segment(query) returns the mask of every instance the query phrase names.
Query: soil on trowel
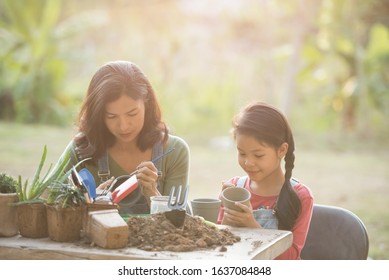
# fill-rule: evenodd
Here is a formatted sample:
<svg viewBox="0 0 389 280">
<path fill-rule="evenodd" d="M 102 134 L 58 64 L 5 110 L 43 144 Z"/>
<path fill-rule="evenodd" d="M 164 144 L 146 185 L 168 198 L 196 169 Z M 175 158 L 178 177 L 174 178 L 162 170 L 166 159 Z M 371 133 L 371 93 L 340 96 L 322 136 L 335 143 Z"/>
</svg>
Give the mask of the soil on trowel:
<svg viewBox="0 0 389 280">
<path fill-rule="evenodd" d="M 180 252 L 202 250 L 212 248 L 223 252 L 227 250 L 227 246 L 240 241 L 240 237 L 232 233 L 229 229 L 225 228 L 220 229 L 212 225 L 207 224 L 201 217 L 186 215 L 184 223 L 182 227 L 176 227 L 165 217 L 164 213 L 158 213 L 147 216 L 134 216 L 128 218 L 127 223 L 129 226 L 129 246 L 148 251 L 167 251 Z"/>
</svg>

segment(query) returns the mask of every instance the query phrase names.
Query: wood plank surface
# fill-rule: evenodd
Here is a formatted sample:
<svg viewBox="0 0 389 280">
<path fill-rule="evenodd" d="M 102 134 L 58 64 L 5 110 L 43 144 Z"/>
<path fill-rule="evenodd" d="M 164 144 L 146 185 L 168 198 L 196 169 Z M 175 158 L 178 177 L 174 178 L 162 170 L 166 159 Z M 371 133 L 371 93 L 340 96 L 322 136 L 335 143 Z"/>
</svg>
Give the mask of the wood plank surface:
<svg viewBox="0 0 389 280">
<path fill-rule="evenodd" d="M 129 247 L 121 249 L 106 249 L 91 245 L 85 242 L 62 243 L 53 241 L 48 238 L 35 239 L 25 238 L 19 235 L 12 237 L 4 237 L 0 238 L 0 259 L 18 260 L 22 259 L 27 260 L 33 259 L 46 260 L 58 259 L 62 260 L 71 259 L 95 259 L 99 260 L 120 259 L 181 259 L 185 260 L 196 259 L 273 259 L 281 254 L 291 246 L 293 237 L 291 232 L 287 231 L 262 229 L 234 228 L 229 229 L 235 234 L 241 237 L 241 241 L 230 246 L 226 246 L 227 251 L 221 253 L 219 248 L 188 252 L 173 252 L 165 251 L 151 252 Z"/>
</svg>

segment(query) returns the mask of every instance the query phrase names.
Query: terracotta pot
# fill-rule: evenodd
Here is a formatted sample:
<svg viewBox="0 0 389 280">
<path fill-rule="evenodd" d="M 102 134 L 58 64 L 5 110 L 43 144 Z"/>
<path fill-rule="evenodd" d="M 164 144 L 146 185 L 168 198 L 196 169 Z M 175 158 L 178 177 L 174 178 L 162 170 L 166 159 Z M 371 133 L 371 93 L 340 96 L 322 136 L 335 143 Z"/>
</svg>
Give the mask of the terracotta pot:
<svg viewBox="0 0 389 280">
<path fill-rule="evenodd" d="M 12 236 L 17 235 L 19 231 L 18 227 L 17 218 L 17 207 L 10 204 L 18 201 L 18 195 L 15 193 L 0 193 L 0 236 L 8 237 Z"/>
<path fill-rule="evenodd" d="M 46 205 L 47 211 L 47 216 L 48 232 L 50 239 L 56 241 L 60 242 L 64 242 L 75 241 L 80 239 L 80 233 L 82 228 L 83 214 L 83 207 L 72 207 L 64 208 L 58 207 L 54 205 Z"/>
<path fill-rule="evenodd" d="M 48 236 L 47 219 L 46 208 L 45 204 L 41 203 L 34 203 L 32 204 L 22 204 L 17 207 L 18 226 L 20 234 L 25 237 L 34 238 L 42 238 Z"/>
</svg>

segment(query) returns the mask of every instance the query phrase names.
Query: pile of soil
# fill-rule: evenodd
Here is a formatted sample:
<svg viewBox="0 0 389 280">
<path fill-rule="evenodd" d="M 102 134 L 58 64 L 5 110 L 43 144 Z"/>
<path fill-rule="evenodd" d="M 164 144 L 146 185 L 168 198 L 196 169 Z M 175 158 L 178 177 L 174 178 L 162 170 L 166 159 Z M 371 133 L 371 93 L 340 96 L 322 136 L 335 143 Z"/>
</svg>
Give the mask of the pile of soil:
<svg viewBox="0 0 389 280">
<path fill-rule="evenodd" d="M 167 251 L 180 252 L 209 249 L 217 249 L 222 252 L 227 250 L 226 246 L 240 241 L 240 237 L 234 234 L 228 229 L 220 229 L 212 225 L 206 223 L 199 217 L 186 215 L 183 227 L 176 227 L 165 217 L 164 213 L 157 213 L 146 217 L 142 216 L 137 216 L 129 217 L 127 221 L 130 230 L 129 237 L 129 246 L 148 251 Z"/>
</svg>

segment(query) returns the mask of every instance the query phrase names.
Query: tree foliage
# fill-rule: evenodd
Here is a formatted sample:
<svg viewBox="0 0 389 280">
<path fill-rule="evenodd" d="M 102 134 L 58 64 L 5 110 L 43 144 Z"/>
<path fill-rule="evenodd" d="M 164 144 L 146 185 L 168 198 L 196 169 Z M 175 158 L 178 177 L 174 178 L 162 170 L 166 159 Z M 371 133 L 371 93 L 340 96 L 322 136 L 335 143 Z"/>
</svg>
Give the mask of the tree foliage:
<svg viewBox="0 0 389 280">
<path fill-rule="evenodd" d="M 389 50 L 389 33 L 387 24 L 382 19 L 389 15 L 389 1 L 356 1 L 344 0 L 340 1 L 328 0 L 323 2 L 318 22 L 318 32 L 311 40 L 311 44 L 306 44 L 306 59 L 310 61 L 309 69 L 315 73 L 318 81 L 317 91 L 322 98 L 319 102 L 326 107 L 325 112 L 337 115 L 336 120 L 341 120 L 338 127 L 341 131 L 355 133 L 367 138 L 370 133 L 383 135 L 387 132 L 383 128 L 389 125 L 387 121 L 389 94 L 385 89 L 389 86 L 388 72 Z M 386 9 L 383 9 L 384 3 L 386 3 Z M 305 83 L 304 78 L 300 84 Z M 313 59 L 309 56 L 313 54 Z"/>
<path fill-rule="evenodd" d="M 59 97 L 59 89 L 64 78 L 65 64 L 59 54 L 58 34 L 55 33 L 60 11 L 60 1 L 52 1 L 36 0 L 32 1 L 6 0 L 2 2 L 3 11 L 0 38 L 2 47 L 0 55 L 3 62 L 0 69 L 1 75 L 1 95 L 12 95 L 12 103 L 17 119 L 26 122 L 59 122 L 60 118 L 57 114 L 60 108 Z"/>
<path fill-rule="evenodd" d="M 116 1 L 2 0 L 0 4 L 0 56 L 3 62 L 0 66 L 0 119 L 11 115 L 22 121 L 69 123 L 68 113 L 74 113 L 84 95 L 90 78 L 99 66 L 109 60 L 124 59 L 138 63 L 152 81 L 163 108 L 164 116 L 173 129 L 196 135 L 205 130 L 207 136 L 224 133 L 229 128 L 231 117 L 246 103 L 255 100 L 267 101 L 281 108 L 300 127 L 315 131 L 344 132 L 366 137 L 387 137 L 389 106 L 387 89 L 389 85 L 388 70 L 389 51 L 388 36 L 389 0 L 355 0 L 227 1 L 130 1 Z M 6 102 L 13 102 L 14 112 L 6 111 Z M 86 28 L 98 25 L 98 29 Z"/>
<path fill-rule="evenodd" d="M 79 17 L 71 18 L 65 20 L 61 19 L 61 11 L 64 3 L 60 0 L 33 0 L 29 1 L 19 0 L 1 0 L 0 5 L 0 58 L 2 62 L 0 66 L 0 118 L 30 123 L 68 124 L 70 111 L 65 107 L 70 102 L 63 90 L 64 82 L 67 75 L 69 60 L 73 51 L 67 41 L 74 40 L 80 31 L 91 25 L 86 24 L 88 19 Z"/>
</svg>

